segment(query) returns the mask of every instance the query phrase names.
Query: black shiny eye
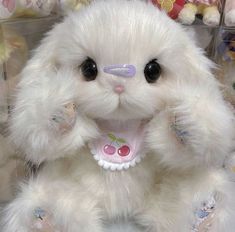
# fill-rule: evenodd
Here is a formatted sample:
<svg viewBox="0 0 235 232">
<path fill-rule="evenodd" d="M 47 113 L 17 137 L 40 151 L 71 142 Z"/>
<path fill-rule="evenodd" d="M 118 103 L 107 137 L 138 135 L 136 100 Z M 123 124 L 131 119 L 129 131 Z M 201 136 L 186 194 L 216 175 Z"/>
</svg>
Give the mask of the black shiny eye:
<svg viewBox="0 0 235 232">
<path fill-rule="evenodd" d="M 95 61 L 88 57 L 81 65 L 81 71 L 86 81 L 91 81 L 95 80 L 98 74 L 98 71 L 97 66 L 95 62 Z"/>
<path fill-rule="evenodd" d="M 157 81 L 161 74 L 161 68 L 159 64 L 158 64 L 156 59 L 155 59 L 153 60 L 152 60 L 146 64 L 144 71 L 145 77 L 148 83 L 155 83 Z"/>
</svg>

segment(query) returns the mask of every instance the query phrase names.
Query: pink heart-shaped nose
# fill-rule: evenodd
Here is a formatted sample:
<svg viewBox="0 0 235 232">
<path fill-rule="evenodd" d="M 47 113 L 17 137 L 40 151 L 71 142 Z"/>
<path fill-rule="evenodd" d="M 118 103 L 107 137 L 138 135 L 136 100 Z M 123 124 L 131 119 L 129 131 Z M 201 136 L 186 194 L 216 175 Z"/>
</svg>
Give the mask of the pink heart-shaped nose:
<svg viewBox="0 0 235 232">
<path fill-rule="evenodd" d="M 125 89 L 123 85 L 117 85 L 114 87 L 114 91 L 119 94 L 123 93 Z"/>
</svg>

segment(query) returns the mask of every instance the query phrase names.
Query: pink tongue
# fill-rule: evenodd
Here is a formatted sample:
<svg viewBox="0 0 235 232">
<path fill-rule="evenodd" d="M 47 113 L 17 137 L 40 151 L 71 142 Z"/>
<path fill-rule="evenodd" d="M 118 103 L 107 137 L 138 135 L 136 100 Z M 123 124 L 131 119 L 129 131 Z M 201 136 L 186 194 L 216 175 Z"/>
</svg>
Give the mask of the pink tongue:
<svg viewBox="0 0 235 232">
<path fill-rule="evenodd" d="M 144 130 L 143 125 L 141 125 L 141 121 L 137 120 L 133 120 L 122 123 L 115 121 L 111 121 L 99 122 L 100 129 L 103 131 L 103 136 L 96 140 L 91 143 L 90 145 L 92 152 L 96 159 L 102 163 L 101 160 L 105 161 L 105 163 L 114 164 L 121 164 L 130 162 L 135 159 L 139 152 L 142 147 L 142 145 Z"/>
</svg>

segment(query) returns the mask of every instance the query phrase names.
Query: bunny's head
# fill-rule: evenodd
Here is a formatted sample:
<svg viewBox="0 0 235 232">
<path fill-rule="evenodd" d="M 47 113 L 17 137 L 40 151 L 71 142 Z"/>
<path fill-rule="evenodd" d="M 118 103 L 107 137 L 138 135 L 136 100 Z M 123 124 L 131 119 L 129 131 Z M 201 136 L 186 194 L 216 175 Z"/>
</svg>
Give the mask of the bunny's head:
<svg viewBox="0 0 235 232">
<path fill-rule="evenodd" d="M 109 132 L 125 130 L 132 134 L 145 134 L 141 132 L 148 130 L 149 122 L 158 117 L 159 114 L 169 108 L 181 106 L 181 102 L 187 100 L 187 104 L 196 108 L 195 99 L 204 99 L 206 106 L 208 98 L 217 101 L 223 105 L 216 83 L 210 71 L 212 65 L 197 47 L 181 26 L 177 24 L 150 4 L 139 1 L 96 1 L 78 12 L 70 14 L 64 21 L 56 26 L 43 41 L 22 73 L 22 79 L 19 88 L 11 127 L 14 141 L 26 152 L 28 158 L 38 162 L 59 157 L 74 151 L 83 145 L 91 138 L 95 137 L 103 131 Z M 50 126 L 49 118 L 59 107 L 72 101 L 76 106 L 77 112 L 77 119 L 73 128 L 70 132 L 61 136 L 52 136 L 53 130 Z M 124 142 L 122 138 L 110 135 L 113 140 L 119 139 L 119 143 Z M 215 114 L 216 120 L 223 116 Z M 210 122 L 209 128 L 214 126 L 214 122 Z M 214 130 L 221 129 L 220 124 Z M 153 147 L 150 141 L 149 148 Z M 221 115 L 225 114 L 223 108 Z M 153 134 L 149 137 L 154 138 L 154 131 Z M 167 142 L 170 138 L 165 138 Z"/>
</svg>

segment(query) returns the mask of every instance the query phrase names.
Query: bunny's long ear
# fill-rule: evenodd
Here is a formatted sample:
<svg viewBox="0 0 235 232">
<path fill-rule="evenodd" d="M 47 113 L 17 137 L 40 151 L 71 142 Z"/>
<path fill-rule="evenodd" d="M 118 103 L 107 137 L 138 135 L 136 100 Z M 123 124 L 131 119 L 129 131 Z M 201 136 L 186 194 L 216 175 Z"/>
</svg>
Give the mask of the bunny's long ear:
<svg viewBox="0 0 235 232">
<path fill-rule="evenodd" d="M 148 142 L 149 146 L 158 154 L 162 162 L 171 167 L 182 168 L 190 168 L 196 165 L 222 165 L 225 158 L 229 153 L 232 145 L 234 132 L 234 117 L 232 112 L 228 105 L 224 100 L 222 94 L 219 89 L 219 84 L 214 77 L 211 71 L 213 65 L 203 54 L 200 49 L 196 48 L 192 43 L 186 43 L 185 48 L 180 55 L 184 57 L 184 66 L 177 72 L 176 77 L 167 83 L 163 92 L 168 93 L 164 95 L 165 108 L 153 120 L 149 127 Z"/>
<path fill-rule="evenodd" d="M 25 154 L 27 159 L 35 163 L 39 163 L 47 160 L 51 160 L 74 152 L 83 146 L 86 140 L 96 134 L 96 128 L 95 124 L 80 113 L 76 106 L 76 98 L 78 89 L 76 77 L 72 68 L 58 67 L 56 63 L 56 51 L 58 46 L 60 46 L 58 39 L 62 37 L 64 22 L 55 27 L 45 39 L 44 39 L 32 58 L 28 63 L 21 74 L 21 80 L 17 88 L 16 94 L 16 98 L 11 116 L 10 126 L 11 138 L 21 152 Z"/>
</svg>

